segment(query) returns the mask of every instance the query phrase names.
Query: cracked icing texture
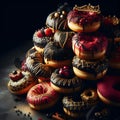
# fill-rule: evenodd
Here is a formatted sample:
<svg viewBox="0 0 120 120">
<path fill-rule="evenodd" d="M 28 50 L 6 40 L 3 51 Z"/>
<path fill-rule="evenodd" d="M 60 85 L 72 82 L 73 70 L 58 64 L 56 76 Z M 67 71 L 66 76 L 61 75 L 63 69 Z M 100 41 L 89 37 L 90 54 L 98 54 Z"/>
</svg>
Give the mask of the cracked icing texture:
<svg viewBox="0 0 120 120">
<path fill-rule="evenodd" d="M 59 69 L 56 69 L 52 74 L 50 80 L 51 78 L 51 82 L 56 85 L 60 87 L 67 88 L 71 88 L 80 87 L 82 83 L 81 79 L 75 76 L 76 75 L 71 76 L 71 78 L 67 78 L 63 77 L 58 73 L 59 71 Z"/>
<path fill-rule="evenodd" d="M 97 75 L 97 74 L 102 72 L 102 71 L 107 69 L 108 67 L 108 60 L 104 58 L 104 59 L 97 61 L 87 61 L 83 59 L 78 58 L 80 57 L 74 56 L 72 63 L 73 67 L 75 67 L 79 69 L 80 70 L 82 70 L 86 72 L 93 73 L 91 74 Z"/>
<path fill-rule="evenodd" d="M 8 84 L 8 85 L 10 89 L 10 90 L 15 91 L 15 92 L 27 87 L 29 85 L 34 82 L 35 82 L 35 80 L 30 73 L 26 71 L 27 72 L 22 71 L 23 77 L 24 78 L 22 78 L 17 81 L 10 80 Z"/>
</svg>

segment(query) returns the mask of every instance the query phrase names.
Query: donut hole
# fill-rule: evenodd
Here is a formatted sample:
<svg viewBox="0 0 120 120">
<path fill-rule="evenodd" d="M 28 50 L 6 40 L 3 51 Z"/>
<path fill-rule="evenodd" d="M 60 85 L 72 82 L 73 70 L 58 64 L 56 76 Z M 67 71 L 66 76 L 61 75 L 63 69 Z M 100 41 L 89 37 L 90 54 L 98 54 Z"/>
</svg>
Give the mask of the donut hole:
<svg viewBox="0 0 120 120">
<path fill-rule="evenodd" d="M 87 91 L 89 92 L 86 92 L 86 96 L 92 96 L 92 92 L 91 91 Z"/>
<path fill-rule="evenodd" d="M 115 84 L 113 87 L 115 90 L 120 91 L 120 84 Z"/>
</svg>

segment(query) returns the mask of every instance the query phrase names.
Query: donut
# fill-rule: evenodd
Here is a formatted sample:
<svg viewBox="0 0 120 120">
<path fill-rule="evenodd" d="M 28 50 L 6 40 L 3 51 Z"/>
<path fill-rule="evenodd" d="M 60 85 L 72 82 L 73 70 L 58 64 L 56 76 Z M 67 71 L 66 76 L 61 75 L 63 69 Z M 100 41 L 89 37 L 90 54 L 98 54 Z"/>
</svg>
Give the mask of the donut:
<svg viewBox="0 0 120 120">
<path fill-rule="evenodd" d="M 36 84 L 37 84 L 37 80 L 33 77 L 29 71 L 22 71 L 18 69 L 14 71 L 10 73 L 9 72 L 9 77 L 10 79 L 8 83 L 8 90 L 12 93 L 16 95 L 19 95 L 26 94 L 30 88 Z"/>
<path fill-rule="evenodd" d="M 52 74 L 50 78 L 51 86 L 52 88 L 53 86 L 53 90 L 54 88 L 57 92 L 65 94 L 72 93 L 80 91 L 82 84 L 82 80 L 76 76 L 74 74 L 72 68 L 68 66 L 64 66 L 64 67 L 56 69 L 55 70 Z"/>
<path fill-rule="evenodd" d="M 26 58 L 26 64 L 27 68 L 31 73 L 31 74 L 37 78 L 38 80 L 38 82 L 47 81 L 51 80 L 49 79 L 52 72 L 52 69 L 48 66 L 45 64 L 43 63 L 45 62 L 38 61 L 40 60 L 36 57 L 34 57 L 30 56 Z"/>
<path fill-rule="evenodd" d="M 68 26 L 70 29 L 76 32 L 93 32 L 97 31 L 101 24 L 101 16 L 100 12 L 99 5 L 97 6 L 93 6 L 89 4 L 88 5 L 80 6 L 80 7 L 76 5 L 72 8 L 74 9 L 70 11 L 67 16 Z"/>
<path fill-rule="evenodd" d="M 111 54 L 109 58 L 109 64 L 110 68 L 115 69 L 120 69 L 120 42 L 115 42 L 114 48 L 111 52 Z"/>
<path fill-rule="evenodd" d="M 63 105 L 63 109 L 65 113 L 69 116 L 70 116 L 74 118 L 78 118 L 84 115 L 84 113 L 90 109 L 92 107 L 98 103 L 98 96 L 95 94 L 97 93 L 96 90 L 90 90 L 89 92 L 93 91 L 92 92 L 94 95 L 91 94 L 86 96 L 89 96 L 90 99 L 85 99 L 85 101 L 81 99 L 81 95 L 79 96 L 64 96 L 62 100 Z M 85 93 L 80 93 L 83 94 Z"/>
<path fill-rule="evenodd" d="M 98 32 L 94 32 L 96 33 L 76 33 L 72 38 L 72 48 L 75 54 L 79 57 L 83 59 L 88 59 L 86 60 L 95 59 L 99 59 L 105 56 L 106 54 L 108 44 L 108 40 L 105 36 Z"/>
<path fill-rule="evenodd" d="M 45 27 L 47 28 L 42 27 L 42 28 L 36 31 L 35 32 L 33 35 L 33 43 L 35 48 L 39 53 L 43 53 L 43 50 L 45 46 L 48 42 L 53 40 L 53 33 L 52 29 Z"/>
<path fill-rule="evenodd" d="M 56 31 L 54 35 L 54 41 L 60 43 L 58 44 L 62 47 L 60 48 L 65 48 L 63 47 L 68 48 L 72 48 L 72 37 L 74 34 L 74 32 L 70 31 L 65 32 L 67 31 Z"/>
<path fill-rule="evenodd" d="M 36 110 L 42 110 L 47 109 L 55 105 L 57 102 L 59 98 L 59 94 L 52 88 L 49 82 L 42 82 L 34 86 L 28 91 L 27 96 L 27 101 L 30 107 Z"/>
<path fill-rule="evenodd" d="M 87 102 L 90 101 L 88 102 L 92 101 L 90 102 L 97 100 L 98 99 L 98 95 L 96 90 L 94 89 L 87 89 L 83 91 L 80 96 L 81 96 L 81 99 L 86 102 Z"/>
<path fill-rule="evenodd" d="M 72 49 L 62 48 L 60 46 L 57 42 L 52 42 L 52 41 L 50 42 L 46 45 L 44 49 L 44 54 L 43 52 L 44 56 L 44 60 L 45 64 L 53 68 L 57 68 L 65 66 L 70 66 L 71 64 L 72 59 L 73 55 L 73 53 Z"/>
<path fill-rule="evenodd" d="M 105 76 L 104 76 L 102 80 L 100 80 L 97 84 L 97 92 L 100 99 L 100 100 L 106 104 L 114 106 L 120 106 L 120 87 L 119 89 L 120 83 L 120 76 L 118 75 L 113 76 L 115 75 L 107 75 Z"/>
<path fill-rule="evenodd" d="M 84 80 L 97 80 L 101 78 L 105 75 L 107 71 L 109 66 L 108 61 L 108 59 L 106 58 L 101 59 L 97 61 L 90 61 L 82 59 L 78 58 L 80 57 L 74 56 L 73 59 L 72 63 L 74 74 L 80 78 L 82 78 Z"/>
<path fill-rule="evenodd" d="M 106 107 L 103 103 L 99 102 L 99 103 L 93 106 L 87 113 L 85 117 L 85 120 L 111 120 L 115 118 L 116 118 L 110 110 L 110 108 Z M 112 117 L 111 115 L 112 113 Z"/>
<path fill-rule="evenodd" d="M 47 16 L 46 22 L 46 26 L 52 28 L 54 32 L 55 31 L 58 30 L 62 31 L 66 31 L 70 30 L 67 23 L 67 14 L 70 10 L 70 8 L 68 4 L 66 3 L 60 6 L 59 7 L 57 10 L 51 13 Z"/>
</svg>

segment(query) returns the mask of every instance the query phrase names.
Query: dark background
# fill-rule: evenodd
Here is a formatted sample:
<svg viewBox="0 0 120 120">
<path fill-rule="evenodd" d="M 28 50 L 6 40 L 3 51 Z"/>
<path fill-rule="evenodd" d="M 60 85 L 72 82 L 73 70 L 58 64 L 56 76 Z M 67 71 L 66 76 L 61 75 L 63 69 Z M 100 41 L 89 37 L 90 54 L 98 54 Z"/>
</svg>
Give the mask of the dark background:
<svg viewBox="0 0 120 120">
<path fill-rule="evenodd" d="M 0 40 L 1 45 L 0 50 L 1 53 L 7 52 L 12 49 L 21 45 L 25 44 L 25 42 L 30 41 L 31 41 L 32 44 L 32 38 L 34 31 L 44 26 L 45 24 L 46 18 L 48 15 L 48 14 L 57 9 L 57 7 L 65 2 L 67 2 L 70 6 L 74 6 L 75 4 L 80 5 L 82 5 L 90 3 L 93 5 L 100 5 L 100 7 L 102 14 L 107 15 L 115 15 L 118 17 L 120 17 L 120 5 L 118 0 L 48 0 L 30 1 L 26 0 L 22 1 L 14 1 L 8 0 L 10 1 L 6 1 L 1 4 L 2 12 L 1 16 L 2 21 L 1 28 L 0 27 L 1 31 L 2 34 Z"/>
</svg>

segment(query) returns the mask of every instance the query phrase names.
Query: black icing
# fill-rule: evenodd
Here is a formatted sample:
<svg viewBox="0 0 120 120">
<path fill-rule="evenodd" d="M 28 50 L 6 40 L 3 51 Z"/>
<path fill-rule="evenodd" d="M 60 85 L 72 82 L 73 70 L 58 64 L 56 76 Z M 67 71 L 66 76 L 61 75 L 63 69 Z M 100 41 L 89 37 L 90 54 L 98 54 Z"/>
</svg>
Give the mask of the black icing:
<svg viewBox="0 0 120 120">
<path fill-rule="evenodd" d="M 79 70 L 83 70 L 83 71 L 91 73 L 95 75 L 102 72 L 102 71 L 107 69 L 109 65 L 108 64 L 108 60 L 107 59 L 103 59 L 95 62 L 96 61 L 89 61 L 83 60 L 76 56 L 74 56 L 72 63 L 73 67 L 75 67 L 79 69 Z"/>
<path fill-rule="evenodd" d="M 59 69 L 56 69 L 52 74 L 50 78 L 50 80 L 54 85 L 64 88 L 73 88 L 73 89 L 77 87 L 80 87 L 82 84 L 82 82 L 80 78 L 79 78 L 74 75 L 74 77 L 72 74 L 71 78 L 65 78 L 63 77 L 58 73 Z"/>
<path fill-rule="evenodd" d="M 47 43 L 52 40 L 52 37 L 42 36 L 44 37 L 39 38 L 36 34 L 35 32 L 33 36 L 33 41 L 34 45 L 35 45 L 41 48 L 44 48 Z"/>
<path fill-rule="evenodd" d="M 50 27 L 56 30 L 66 31 L 70 30 L 68 26 L 66 17 L 67 15 L 66 14 L 64 15 L 58 12 L 59 11 L 55 11 L 51 13 L 50 13 L 47 18 L 46 21 L 46 26 Z M 55 18 L 55 13 L 56 13 L 60 14 L 56 17 Z"/>
<path fill-rule="evenodd" d="M 44 51 L 44 58 L 47 58 L 47 60 L 59 60 L 57 61 L 72 59 L 72 58 L 74 54 L 72 50 L 73 49 L 61 48 L 59 44 L 55 42 L 50 42 L 45 46 Z"/>
</svg>

